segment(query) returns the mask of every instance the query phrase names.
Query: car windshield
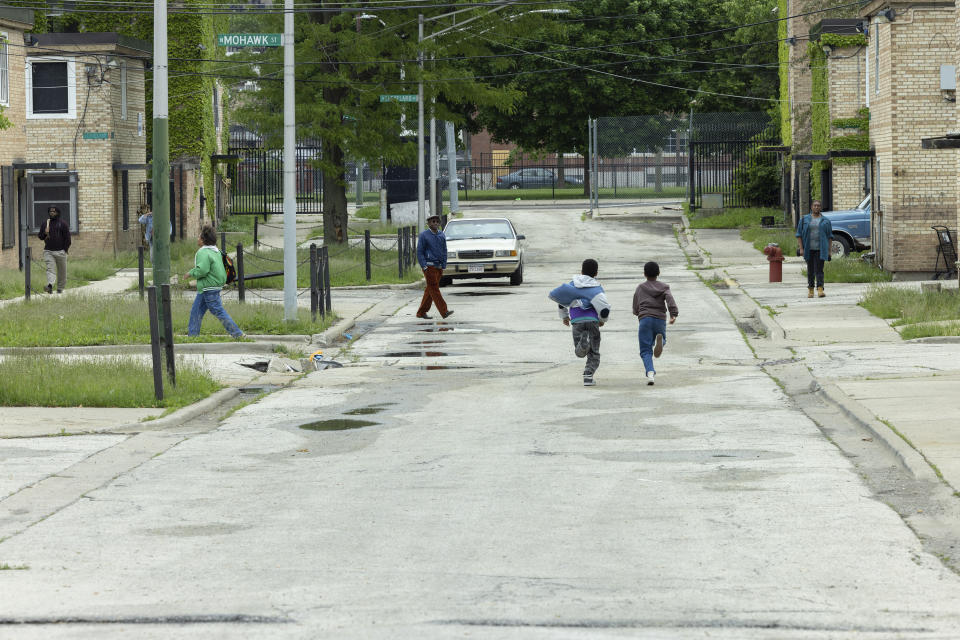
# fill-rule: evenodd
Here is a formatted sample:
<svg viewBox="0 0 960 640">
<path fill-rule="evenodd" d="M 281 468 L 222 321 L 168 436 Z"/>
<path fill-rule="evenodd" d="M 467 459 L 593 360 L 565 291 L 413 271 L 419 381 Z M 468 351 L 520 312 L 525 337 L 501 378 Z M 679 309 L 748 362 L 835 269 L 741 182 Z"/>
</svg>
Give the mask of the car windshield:
<svg viewBox="0 0 960 640">
<path fill-rule="evenodd" d="M 509 239 L 514 237 L 510 224 L 505 221 L 457 221 L 448 224 L 444 231 L 445 236 L 449 240 L 480 239 Z"/>
</svg>

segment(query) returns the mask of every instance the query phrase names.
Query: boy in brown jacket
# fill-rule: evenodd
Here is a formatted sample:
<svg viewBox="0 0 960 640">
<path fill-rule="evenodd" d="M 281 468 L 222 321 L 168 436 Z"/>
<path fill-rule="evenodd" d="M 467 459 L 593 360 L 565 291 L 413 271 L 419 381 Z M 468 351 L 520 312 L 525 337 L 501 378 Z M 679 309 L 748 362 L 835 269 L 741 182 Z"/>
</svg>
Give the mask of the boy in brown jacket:
<svg viewBox="0 0 960 640">
<path fill-rule="evenodd" d="M 648 385 L 654 385 L 655 373 L 652 359 L 661 355 L 665 340 L 667 310 L 670 315 L 669 322 L 672 326 L 678 315 L 678 309 L 668 285 L 657 280 L 660 272 L 659 265 L 652 261 L 644 264 L 644 274 L 647 280 L 636 287 L 632 308 L 639 321 L 638 337 L 640 353 L 644 366 Z"/>
</svg>

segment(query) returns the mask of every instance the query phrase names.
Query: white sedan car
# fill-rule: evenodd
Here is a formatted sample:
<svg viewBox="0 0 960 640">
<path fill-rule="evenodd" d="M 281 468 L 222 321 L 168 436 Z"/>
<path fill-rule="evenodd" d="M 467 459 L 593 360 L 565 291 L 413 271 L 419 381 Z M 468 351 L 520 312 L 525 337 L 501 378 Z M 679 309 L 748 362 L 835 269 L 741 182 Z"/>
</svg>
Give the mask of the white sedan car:
<svg viewBox="0 0 960 640">
<path fill-rule="evenodd" d="M 448 261 L 440 282 L 441 287 L 451 283 L 453 279 L 509 277 L 511 285 L 520 285 L 523 280 L 523 248 L 521 242 L 526 236 L 517 234 L 513 225 L 507 218 L 472 218 L 451 220 L 443 230 L 447 241 Z"/>
</svg>

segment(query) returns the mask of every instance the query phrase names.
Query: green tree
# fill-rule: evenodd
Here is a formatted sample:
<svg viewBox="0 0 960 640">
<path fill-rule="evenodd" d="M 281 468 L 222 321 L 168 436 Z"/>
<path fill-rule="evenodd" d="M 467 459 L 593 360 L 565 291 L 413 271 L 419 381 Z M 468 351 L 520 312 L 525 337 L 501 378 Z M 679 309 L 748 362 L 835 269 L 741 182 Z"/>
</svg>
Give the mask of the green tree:
<svg viewBox="0 0 960 640">
<path fill-rule="evenodd" d="M 491 53 L 488 41 L 475 35 L 494 28 L 512 32 L 523 28 L 532 20 L 505 21 L 499 13 L 482 7 L 456 15 L 458 23 L 476 17 L 459 32 L 451 18 L 428 23 L 426 35 L 450 27 L 455 27 L 447 36 L 424 40 L 422 48 L 428 61 L 422 73 L 417 63 L 417 13 L 409 10 L 358 11 L 359 5 L 317 5 L 327 10 L 295 16 L 296 64 L 296 114 L 298 135 L 322 140 L 322 158 L 315 162 L 323 170 L 323 211 L 325 243 L 345 242 L 347 217 L 344 169 L 346 159 L 366 159 L 407 166 L 416 164 L 416 103 L 380 102 L 380 94 L 417 94 L 417 80 L 423 78 L 425 105 L 436 99 L 436 118 L 464 123 L 465 104 L 491 106 L 508 109 L 517 95 L 515 90 L 479 80 L 462 59 Z M 282 49 L 247 56 L 258 61 L 258 89 L 241 97 L 235 118 L 262 133 L 272 145 L 282 142 Z M 279 15 L 273 21 L 273 30 L 282 30 Z M 442 12 L 423 10 L 428 18 Z M 238 18 L 233 24 L 241 26 L 246 18 Z"/>
</svg>

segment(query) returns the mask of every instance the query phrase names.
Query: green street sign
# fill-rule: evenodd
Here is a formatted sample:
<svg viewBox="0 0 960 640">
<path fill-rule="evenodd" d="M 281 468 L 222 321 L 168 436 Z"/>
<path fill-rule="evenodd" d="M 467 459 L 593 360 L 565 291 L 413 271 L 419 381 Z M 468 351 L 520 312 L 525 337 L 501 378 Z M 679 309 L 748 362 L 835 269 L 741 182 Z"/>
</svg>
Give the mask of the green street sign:
<svg viewBox="0 0 960 640">
<path fill-rule="evenodd" d="M 417 102 L 417 94 L 380 94 L 380 102 Z"/>
<path fill-rule="evenodd" d="M 218 34 L 217 39 L 218 46 L 235 47 L 277 47 L 282 46 L 283 42 L 282 34 L 278 33 L 262 33 L 258 34 L 244 33 L 237 33 L 235 34 Z"/>
</svg>

